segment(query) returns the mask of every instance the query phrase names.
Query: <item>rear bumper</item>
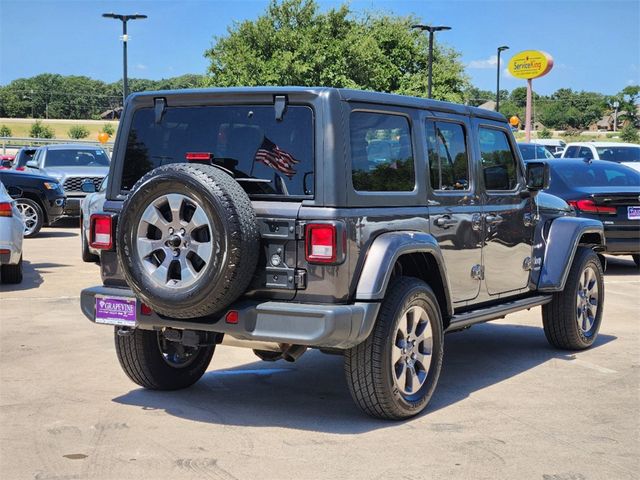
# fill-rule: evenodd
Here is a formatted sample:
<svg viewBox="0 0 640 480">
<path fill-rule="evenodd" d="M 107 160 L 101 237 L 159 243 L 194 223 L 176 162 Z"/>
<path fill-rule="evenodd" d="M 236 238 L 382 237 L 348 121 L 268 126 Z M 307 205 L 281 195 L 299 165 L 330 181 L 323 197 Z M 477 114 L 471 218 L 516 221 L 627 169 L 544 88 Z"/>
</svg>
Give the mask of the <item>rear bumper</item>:
<svg viewBox="0 0 640 480">
<path fill-rule="evenodd" d="M 147 329 L 168 328 L 217 332 L 227 334 L 237 339 L 283 343 L 321 347 L 348 349 L 360 343 L 367 338 L 373 328 L 380 304 L 376 302 L 360 302 L 347 305 L 325 304 L 307 304 L 269 301 L 263 302 L 240 301 L 230 306 L 229 310 L 238 311 L 238 324 L 226 324 L 224 315 L 212 321 L 208 319 L 198 320 L 179 320 L 162 317 L 156 314 L 142 315 L 140 301 L 136 304 L 137 328 Z M 81 294 L 81 310 L 88 319 L 95 322 L 95 295 L 135 298 L 133 292 L 128 289 L 98 286 L 83 290 Z"/>
<path fill-rule="evenodd" d="M 10 252 L 0 253 L 0 265 L 14 265 L 18 263 L 20 259 L 21 255 L 21 250 L 19 246 L 12 242 L 0 242 L 0 250 L 4 251 L 8 250 Z"/>
<path fill-rule="evenodd" d="M 636 254 L 640 253 L 640 229 L 634 228 L 619 229 L 609 228 L 605 227 L 606 253 L 613 254 Z"/>
</svg>

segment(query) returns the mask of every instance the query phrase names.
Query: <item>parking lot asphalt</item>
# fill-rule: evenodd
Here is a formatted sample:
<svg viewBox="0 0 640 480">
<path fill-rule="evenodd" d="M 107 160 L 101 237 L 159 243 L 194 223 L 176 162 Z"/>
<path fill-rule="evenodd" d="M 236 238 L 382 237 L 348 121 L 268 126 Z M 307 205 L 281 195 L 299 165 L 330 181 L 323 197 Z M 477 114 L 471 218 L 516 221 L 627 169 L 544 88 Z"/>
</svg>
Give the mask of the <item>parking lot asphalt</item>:
<svg viewBox="0 0 640 480">
<path fill-rule="evenodd" d="M 205 376 L 191 389 L 173 392 L 154 392 L 141 389 L 126 378 L 115 357 L 112 328 L 90 324 L 79 311 L 79 291 L 84 287 L 99 284 L 99 266 L 81 262 L 78 229 L 71 226 L 44 229 L 39 237 L 25 240 L 25 279 L 21 285 L 0 285 L 0 477 L 4 479 L 340 479 L 345 478 L 418 480 L 435 478 L 579 480 L 640 478 L 640 276 L 630 257 L 609 257 L 604 318 L 599 339 L 591 350 L 580 352 L 557 351 L 548 346 L 542 331 L 539 308 L 446 336 L 443 375 L 427 413 L 405 422 L 377 421 L 362 415 L 352 402 L 342 373 L 342 358 L 309 351 L 297 363 L 262 363 L 249 350 L 219 346 Z"/>
</svg>

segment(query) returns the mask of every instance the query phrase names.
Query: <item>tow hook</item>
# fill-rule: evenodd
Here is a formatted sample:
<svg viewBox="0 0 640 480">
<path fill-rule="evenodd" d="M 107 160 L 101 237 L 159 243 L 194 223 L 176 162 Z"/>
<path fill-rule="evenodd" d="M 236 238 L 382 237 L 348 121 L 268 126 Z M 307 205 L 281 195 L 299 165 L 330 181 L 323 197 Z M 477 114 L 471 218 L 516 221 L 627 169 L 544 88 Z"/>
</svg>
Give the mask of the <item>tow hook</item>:
<svg viewBox="0 0 640 480">
<path fill-rule="evenodd" d="M 117 335 L 122 337 L 127 336 L 129 336 L 133 334 L 134 329 L 130 327 L 118 327 L 117 330 Z"/>
</svg>

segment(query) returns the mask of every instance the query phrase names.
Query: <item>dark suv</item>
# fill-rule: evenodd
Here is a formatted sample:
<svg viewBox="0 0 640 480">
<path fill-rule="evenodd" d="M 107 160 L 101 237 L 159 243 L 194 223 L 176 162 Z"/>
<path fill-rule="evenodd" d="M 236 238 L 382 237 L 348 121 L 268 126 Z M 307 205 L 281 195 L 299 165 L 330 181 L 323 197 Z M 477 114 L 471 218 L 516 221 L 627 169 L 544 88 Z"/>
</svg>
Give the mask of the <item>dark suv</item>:
<svg viewBox="0 0 640 480">
<path fill-rule="evenodd" d="M 344 355 L 346 377 L 355 402 L 372 416 L 397 419 L 413 416 L 425 408 L 437 384 L 443 360 L 444 334 L 542 304 L 544 332 L 553 346 L 568 349 L 587 349 L 595 340 L 601 323 L 604 293 L 603 226 L 599 221 L 572 216 L 564 201 L 539 192 L 549 175 L 545 163 L 531 163 L 525 168 L 504 116 L 460 105 L 380 93 L 324 88 L 246 88 L 156 92 L 130 95 L 118 131 L 103 213 L 91 215 L 91 246 L 101 249 L 102 285 L 82 290 L 82 311 L 92 322 L 115 325 L 116 353 L 125 372 L 135 382 L 145 388 L 167 390 L 187 387 L 202 377 L 218 344 L 249 346 L 262 360 L 295 360 L 308 348 Z"/>
</svg>

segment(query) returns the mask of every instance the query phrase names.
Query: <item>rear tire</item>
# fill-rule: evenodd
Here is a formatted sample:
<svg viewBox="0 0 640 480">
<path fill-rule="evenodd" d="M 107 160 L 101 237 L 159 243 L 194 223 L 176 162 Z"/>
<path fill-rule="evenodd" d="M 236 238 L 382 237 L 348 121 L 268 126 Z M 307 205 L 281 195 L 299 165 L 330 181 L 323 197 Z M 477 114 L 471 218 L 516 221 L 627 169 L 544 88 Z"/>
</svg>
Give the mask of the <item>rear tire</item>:
<svg viewBox="0 0 640 480">
<path fill-rule="evenodd" d="M 0 276 L 3 283 L 12 284 L 18 284 L 22 282 L 23 277 L 22 256 L 21 256 L 17 264 L 9 265 L 2 265 L 0 268 Z"/>
<path fill-rule="evenodd" d="M 135 383 L 145 388 L 155 390 L 173 390 L 182 389 L 190 386 L 200 379 L 208 367 L 215 349 L 215 345 L 205 346 L 195 348 L 189 347 L 182 347 L 181 353 L 179 344 L 165 340 L 161 332 L 137 329 L 124 335 L 119 335 L 117 326 L 114 331 L 116 352 L 121 366 L 128 377 Z"/>
<path fill-rule="evenodd" d="M 571 350 L 581 350 L 590 347 L 597 337 L 602 318 L 604 297 L 604 286 L 602 266 L 596 254 L 590 248 L 578 247 L 563 291 L 554 294 L 552 301 L 542 307 L 542 312 L 544 331 L 547 339 L 551 345 L 557 348 Z"/>
<path fill-rule="evenodd" d="M 640 268 L 640 254 L 633 254 L 632 257 L 634 261 L 637 268 Z"/>
<path fill-rule="evenodd" d="M 443 333 L 442 318 L 437 299 L 431 288 L 419 279 L 401 276 L 388 290 L 372 332 L 365 341 L 345 352 L 345 374 L 351 394 L 357 405 L 366 413 L 374 417 L 397 420 L 414 416 L 425 409 L 435 389 L 442 366 L 443 354 Z"/>
</svg>

